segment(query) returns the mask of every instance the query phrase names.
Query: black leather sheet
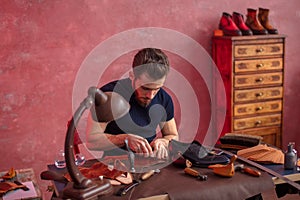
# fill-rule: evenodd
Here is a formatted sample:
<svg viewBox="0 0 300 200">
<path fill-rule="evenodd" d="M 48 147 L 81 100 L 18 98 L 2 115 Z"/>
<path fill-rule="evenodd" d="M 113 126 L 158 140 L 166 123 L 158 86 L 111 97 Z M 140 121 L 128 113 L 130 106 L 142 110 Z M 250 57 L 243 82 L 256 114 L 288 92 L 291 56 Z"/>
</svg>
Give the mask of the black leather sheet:
<svg viewBox="0 0 300 200">
<path fill-rule="evenodd" d="M 127 199 L 135 199 L 157 195 L 167 194 L 171 200 L 186 200 L 193 199 L 215 200 L 224 199 L 222 200 L 231 199 L 245 199 L 275 188 L 271 176 L 263 172 L 260 177 L 253 177 L 237 171 L 234 176 L 230 178 L 222 177 L 215 175 L 211 169 L 203 168 L 196 168 L 201 174 L 205 174 L 209 177 L 207 181 L 200 181 L 195 178 L 188 175 L 184 174 L 183 168 L 179 168 L 171 164 L 161 170 L 160 174 L 156 174 L 147 180 L 141 183 L 123 197 L 112 195 L 100 199 Z M 121 187 L 117 186 L 114 186 L 114 193 Z"/>
</svg>

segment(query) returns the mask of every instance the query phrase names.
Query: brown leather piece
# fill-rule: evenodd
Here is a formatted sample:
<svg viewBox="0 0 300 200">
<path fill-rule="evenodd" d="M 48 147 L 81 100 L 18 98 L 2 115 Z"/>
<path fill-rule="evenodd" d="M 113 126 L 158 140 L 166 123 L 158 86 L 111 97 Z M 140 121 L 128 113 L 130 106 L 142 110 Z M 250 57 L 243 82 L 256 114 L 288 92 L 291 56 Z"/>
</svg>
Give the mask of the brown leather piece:
<svg viewBox="0 0 300 200">
<path fill-rule="evenodd" d="M 90 167 L 79 167 L 80 172 L 87 178 L 91 179 L 96 178 L 97 178 L 100 176 L 102 176 L 106 178 L 114 179 L 124 173 L 125 172 L 114 169 L 110 170 L 108 166 L 100 162 L 96 162 Z M 71 178 L 69 174 L 65 174 L 65 178 L 71 181 Z"/>
<path fill-rule="evenodd" d="M 6 193 L 12 190 L 15 190 L 21 188 L 26 188 L 26 186 L 24 185 L 17 185 L 17 184 L 13 182 L 8 181 L 6 182 L 0 182 L 0 197 Z"/>
<path fill-rule="evenodd" d="M 282 151 L 282 150 L 272 147 L 269 146 L 265 144 L 260 144 L 253 147 L 244 149 L 237 152 L 237 155 L 248 159 L 253 161 L 262 163 L 266 163 L 283 164 L 284 162 L 284 154 Z"/>
</svg>

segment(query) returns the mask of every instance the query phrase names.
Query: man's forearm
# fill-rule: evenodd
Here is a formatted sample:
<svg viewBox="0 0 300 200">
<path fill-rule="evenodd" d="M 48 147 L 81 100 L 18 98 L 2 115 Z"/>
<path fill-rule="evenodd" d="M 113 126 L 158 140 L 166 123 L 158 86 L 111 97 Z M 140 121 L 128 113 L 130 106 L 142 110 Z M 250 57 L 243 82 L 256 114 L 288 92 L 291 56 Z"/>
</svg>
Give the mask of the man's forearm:
<svg viewBox="0 0 300 200">
<path fill-rule="evenodd" d="M 127 134 L 112 135 L 113 134 L 100 133 L 102 134 L 97 134 L 89 135 L 88 141 L 86 143 L 87 148 L 91 150 L 108 150 L 113 149 L 117 147 L 121 147 L 125 145 L 125 143 L 124 142 L 127 136 Z"/>
<path fill-rule="evenodd" d="M 167 136 L 163 136 L 163 138 L 169 140 L 169 141 L 173 139 L 176 140 L 178 140 L 178 135 L 165 135 Z"/>
</svg>

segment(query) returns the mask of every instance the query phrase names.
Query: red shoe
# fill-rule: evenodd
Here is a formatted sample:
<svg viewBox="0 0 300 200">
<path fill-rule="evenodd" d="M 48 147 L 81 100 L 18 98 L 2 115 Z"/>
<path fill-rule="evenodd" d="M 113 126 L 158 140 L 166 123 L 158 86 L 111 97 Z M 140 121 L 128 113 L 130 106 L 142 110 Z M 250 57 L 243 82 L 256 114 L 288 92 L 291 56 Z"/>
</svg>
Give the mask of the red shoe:
<svg viewBox="0 0 300 200">
<path fill-rule="evenodd" d="M 224 35 L 231 36 L 241 36 L 242 34 L 242 33 L 232 19 L 232 16 L 229 14 L 225 12 L 224 11 L 220 20 L 219 26 L 219 30 L 220 29 L 223 31 Z"/>
<path fill-rule="evenodd" d="M 253 35 L 253 34 L 249 27 L 245 24 L 243 15 L 239 13 L 235 12 L 233 12 L 232 18 L 234 22 L 241 31 L 242 33 L 242 35 Z"/>
</svg>

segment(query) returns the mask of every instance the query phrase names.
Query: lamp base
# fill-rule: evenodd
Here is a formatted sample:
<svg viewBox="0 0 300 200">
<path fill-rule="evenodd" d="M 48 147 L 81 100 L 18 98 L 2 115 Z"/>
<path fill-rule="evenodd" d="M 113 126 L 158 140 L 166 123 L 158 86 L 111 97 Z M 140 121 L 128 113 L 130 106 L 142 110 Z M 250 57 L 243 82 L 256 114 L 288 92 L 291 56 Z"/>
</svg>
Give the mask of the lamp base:
<svg viewBox="0 0 300 200">
<path fill-rule="evenodd" d="M 101 180 L 101 182 L 92 182 L 94 183 L 93 185 L 89 187 L 84 189 L 80 189 L 74 188 L 74 183 L 70 181 L 64 189 L 62 195 L 62 199 L 87 200 L 95 200 L 104 195 L 109 194 L 112 192 L 112 187 L 110 183 L 106 180 Z"/>
</svg>

